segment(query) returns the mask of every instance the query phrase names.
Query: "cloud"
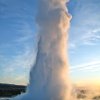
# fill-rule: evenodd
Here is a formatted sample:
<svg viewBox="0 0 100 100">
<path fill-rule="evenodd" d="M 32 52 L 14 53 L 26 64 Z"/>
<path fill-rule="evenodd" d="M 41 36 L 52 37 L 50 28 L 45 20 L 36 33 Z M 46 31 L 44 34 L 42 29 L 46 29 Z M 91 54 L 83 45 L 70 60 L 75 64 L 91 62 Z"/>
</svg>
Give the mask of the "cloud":
<svg viewBox="0 0 100 100">
<path fill-rule="evenodd" d="M 34 16 L 33 16 L 36 11 L 31 9 L 34 8 L 36 6 L 36 2 L 33 3 L 33 1 L 29 1 L 25 0 L 26 1 L 14 0 L 15 1 L 11 0 L 7 1 L 8 0 L 0 0 L 0 19 L 5 19 L 12 18 L 16 19 L 14 18 L 19 18 L 20 20 L 20 18 L 24 20 L 26 18 L 27 19 L 28 18 L 33 19 Z"/>
<path fill-rule="evenodd" d="M 0 79 L 2 82 L 7 82 L 8 84 L 9 80 L 7 80 L 5 81 L 5 77 L 9 77 L 7 78 L 11 77 L 10 82 L 11 80 L 11 84 L 12 83 L 18 84 L 19 81 L 19 84 L 22 84 L 22 82 L 21 78 L 17 78 L 20 77 L 24 76 L 23 77 L 23 81 L 24 79 L 23 84 L 26 84 L 28 81 L 29 71 L 32 66 L 33 66 L 35 59 L 36 53 L 34 53 L 34 50 L 30 48 L 26 48 L 23 52 L 24 53 L 20 53 L 19 51 L 19 54 L 15 56 L 14 55 L 12 59 L 11 59 L 7 62 L 6 62 L 3 64 L 1 70 L 2 68 L 2 74 L 1 72 L 2 76 L 1 78 L 0 76 Z M 2 79 L 3 77 L 3 81 Z"/>
<path fill-rule="evenodd" d="M 76 71 L 80 71 L 91 72 L 100 71 L 100 61 L 93 61 L 91 62 L 82 64 L 74 66 L 71 67 L 71 72 Z"/>
<path fill-rule="evenodd" d="M 6 43 L 2 40 L 3 43 L 0 46 L 0 78 L 1 82 L 7 82 L 7 83 L 11 81 L 11 83 L 16 83 L 15 78 L 19 77 L 19 76 L 26 76 L 22 78 L 24 79 L 22 80 L 26 80 L 25 82 L 27 82 L 27 80 L 29 72 L 30 68 L 32 67 L 34 63 L 37 50 L 36 51 L 37 47 L 38 34 L 36 34 L 36 30 L 35 28 L 34 30 L 33 25 L 35 27 L 32 23 L 33 26 L 31 26 L 31 25 L 27 23 L 29 22 L 22 22 L 21 25 L 19 23 L 16 25 L 20 25 L 19 26 L 17 26 L 14 30 L 15 33 L 12 34 L 14 34 L 14 38 L 9 32 L 9 35 L 7 36 L 13 37 L 11 42 L 6 42 Z M 10 79 L 9 80 L 5 80 L 8 79 L 4 77 L 10 77 Z M 18 81 L 22 83 L 20 79 Z M 13 23 L 15 24 L 17 23 Z M 5 32 L 4 34 L 6 34 Z M 16 75 L 20 75 L 18 76 Z"/>
<path fill-rule="evenodd" d="M 76 49 L 71 47 L 73 47 L 72 44 L 76 47 L 83 46 L 83 45 L 85 46 L 89 45 L 87 46 L 92 46 L 99 45 L 100 39 L 100 25 L 99 21 L 100 17 L 99 10 L 100 2 L 97 0 L 96 1 L 94 0 L 90 1 L 92 0 L 80 0 L 82 1 L 73 0 L 69 6 L 75 5 L 74 6 L 74 10 L 71 12 L 73 17 L 71 22 L 70 35 L 70 48 L 71 50 L 74 49 L 72 50 Z"/>
<path fill-rule="evenodd" d="M 69 48 L 71 49 L 75 49 L 76 47 L 75 43 L 69 43 Z"/>
<path fill-rule="evenodd" d="M 100 41 L 100 28 L 92 30 L 85 34 L 82 38 L 83 43 L 86 45 L 96 45 L 97 43 L 96 42 Z"/>
<path fill-rule="evenodd" d="M 20 69 L 18 70 L 23 69 L 28 69 L 33 65 L 36 53 L 35 55 L 35 51 L 30 48 L 26 48 L 23 52 L 24 53 L 19 53 L 18 55 L 14 56 L 13 55 L 13 60 L 12 58 L 8 64 L 8 69 L 10 68 L 13 69 L 13 70 L 7 70 L 8 71 L 12 71 L 15 69 L 15 70 L 18 69 L 16 70 Z M 5 69 L 6 71 L 6 67 Z"/>
</svg>

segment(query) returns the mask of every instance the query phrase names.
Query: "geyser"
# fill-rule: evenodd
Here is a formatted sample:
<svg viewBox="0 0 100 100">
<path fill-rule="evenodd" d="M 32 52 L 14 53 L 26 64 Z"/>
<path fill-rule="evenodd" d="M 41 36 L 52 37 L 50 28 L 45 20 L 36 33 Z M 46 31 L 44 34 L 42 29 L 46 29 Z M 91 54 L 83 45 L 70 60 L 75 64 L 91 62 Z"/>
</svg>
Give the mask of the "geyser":
<svg viewBox="0 0 100 100">
<path fill-rule="evenodd" d="M 38 50 L 35 64 L 31 70 L 30 75 L 30 80 L 26 93 L 20 96 L 15 97 L 13 100 L 70 100 L 70 82 L 68 72 L 68 61 L 66 51 L 67 53 L 67 47 L 68 31 L 70 24 L 70 20 L 71 18 L 69 14 L 68 13 L 66 6 L 66 2 L 69 2 L 65 0 L 39 0 L 38 14 L 37 15 L 36 19 L 39 29 L 39 34 L 40 36 L 38 46 Z"/>
</svg>

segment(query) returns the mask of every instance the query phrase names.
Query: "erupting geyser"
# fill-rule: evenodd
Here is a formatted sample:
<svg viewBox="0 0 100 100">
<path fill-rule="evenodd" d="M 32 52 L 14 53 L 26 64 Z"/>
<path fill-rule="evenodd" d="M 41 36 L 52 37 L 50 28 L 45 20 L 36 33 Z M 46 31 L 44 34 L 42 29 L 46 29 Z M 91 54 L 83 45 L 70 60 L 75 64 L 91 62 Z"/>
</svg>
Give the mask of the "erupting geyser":
<svg viewBox="0 0 100 100">
<path fill-rule="evenodd" d="M 35 64 L 30 73 L 30 82 L 26 93 L 13 99 L 14 100 L 70 100 L 70 84 L 68 72 L 68 61 L 66 51 L 67 53 L 67 45 L 68 31 L 70 24 L 70 19 L 71 19 L 66 8 L 66 2 L 69 2 L 65 0 L 39 0 L 39 4 L 38 13 L 36 19 L 37 23 L 39 27 L 39 34 L 40 36 L 38 46 L 38 50 Z"/>
</svg>

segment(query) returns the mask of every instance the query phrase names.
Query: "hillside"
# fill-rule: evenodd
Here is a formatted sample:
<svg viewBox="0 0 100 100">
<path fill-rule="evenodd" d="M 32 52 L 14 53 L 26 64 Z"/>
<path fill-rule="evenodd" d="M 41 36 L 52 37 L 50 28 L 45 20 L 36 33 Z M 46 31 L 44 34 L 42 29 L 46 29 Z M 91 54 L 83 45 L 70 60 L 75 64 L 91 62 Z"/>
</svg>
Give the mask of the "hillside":
<svg viewBox="0 0 100 100">
<path fill-rule="evenodd" d="M 7 84 L 0 83 L 0 97 L 10 97 L 23 93 L 21 92 L 25 92 L 26 88 L 26 86 L 21 85 Z"/>
</svg>

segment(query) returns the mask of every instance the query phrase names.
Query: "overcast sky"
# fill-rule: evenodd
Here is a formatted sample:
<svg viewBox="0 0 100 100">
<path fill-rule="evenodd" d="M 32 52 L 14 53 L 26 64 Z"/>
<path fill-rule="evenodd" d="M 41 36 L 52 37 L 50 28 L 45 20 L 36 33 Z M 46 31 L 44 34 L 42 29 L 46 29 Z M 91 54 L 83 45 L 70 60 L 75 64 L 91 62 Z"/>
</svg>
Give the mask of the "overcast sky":
<svg viewBox="0 0 100 100">
<path fill-rule="evenodd" d="M 26 84 L 28 83 L 29 71 L 35 60 L 36 53 L 37 47 L 37 43 L 38 31 L 36 27 L 35 17 L 37 12 L 37 6 L 38 0 L 0 0 L 0 82 L 7 83 L 22 84 Z M 69 12 L 72 16 L 71 25 L 69 33 L 69 53 L 70 71 L 71 77 L 73 82 L 93 82 L 100 83 L 100 0 L 70 0 L 69 5 L 68 3 Z"/>
</svg>

